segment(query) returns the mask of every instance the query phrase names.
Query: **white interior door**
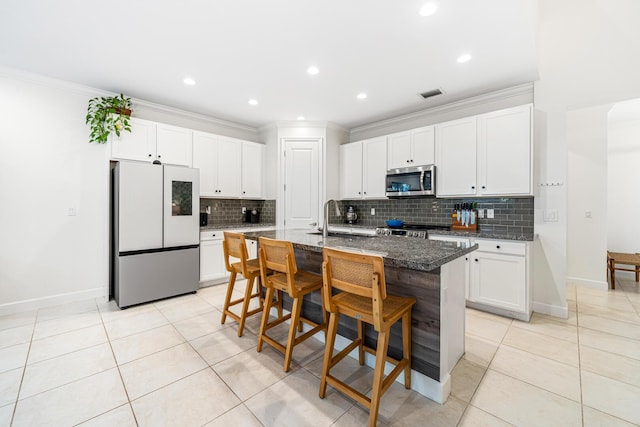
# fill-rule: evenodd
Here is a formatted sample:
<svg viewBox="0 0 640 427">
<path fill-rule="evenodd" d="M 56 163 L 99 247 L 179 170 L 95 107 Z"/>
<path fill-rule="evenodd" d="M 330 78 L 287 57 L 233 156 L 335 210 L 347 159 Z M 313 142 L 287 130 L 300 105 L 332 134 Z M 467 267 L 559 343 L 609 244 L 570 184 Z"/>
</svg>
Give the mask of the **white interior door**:
<svg viewBox="0 0 640 427">
<path fill-rule="evenodd" d="M 285 228 L 317 228 L 319 221 L 319 159 L 320 139 L 300 140 L 288 140 L 284 139 L 285 165 L 284 179 L 285 183 L 284 193 L 285 211 Z"/>
</svg>

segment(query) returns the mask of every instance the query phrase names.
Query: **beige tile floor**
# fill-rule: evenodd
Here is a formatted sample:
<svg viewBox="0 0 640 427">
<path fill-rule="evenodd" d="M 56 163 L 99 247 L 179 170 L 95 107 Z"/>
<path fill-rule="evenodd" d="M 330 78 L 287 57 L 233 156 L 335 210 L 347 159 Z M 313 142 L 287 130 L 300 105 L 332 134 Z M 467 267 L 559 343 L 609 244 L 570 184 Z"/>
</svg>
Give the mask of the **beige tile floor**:
<svg viewBox="0 0 640 427">
<path fill-rule="evenodd" d="M 282 356 L 267 345 L 261 354 L 255 351 L 258 316 L 252 317 L 242 338 L 237 338 L 235 321 L 220 326 L 220 310 L 226 285 L 203 288 L 198 293 L 122 310 L 111 303 L 89 301 L 0 317 L 0 426 L 46 425 L 121 426 L 365 426 L 369 414 L 360 406 L 330 388 L 325 399 L 317 397 L 323 345 L 315 340 L 308 341 L 294 351 L 294 363 L 289 374 L 282 371 Z M 623 426 L 640 424 L 640 289 L 635 281 L 621 279 L 615 291 L 602 291 L 571 286 L 566 291 L 571 314 L 567 320 L 535 314 L 528 324 L 473 310 L 467 310 L 466 353 L 453 372 L 451 397 L 442 406 L 395 383 L 382 400 L 379 421 L 381 426 Z M 366 390 L 371 388 L 371 370 L 348 358 L 336 369 L 356 387 Z"/>
</svg>

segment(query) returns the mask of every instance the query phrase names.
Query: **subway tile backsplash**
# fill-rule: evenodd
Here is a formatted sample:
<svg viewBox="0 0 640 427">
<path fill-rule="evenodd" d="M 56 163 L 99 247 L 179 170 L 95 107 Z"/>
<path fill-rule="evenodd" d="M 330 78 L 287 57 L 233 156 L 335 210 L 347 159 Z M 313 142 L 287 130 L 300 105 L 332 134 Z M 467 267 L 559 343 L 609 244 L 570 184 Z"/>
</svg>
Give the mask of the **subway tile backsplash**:
<svg viewBox="0 0 640 427">
<path fill-rule="evenodd" d="M 384 226 L 387 219 L 396 218 L 401 219 L 407 223 L 422 224 L 451 225 L 451 214 L 455 204 L 477 202 L 477 209 L 485 209 L 485 218 L 478 218 L 479 229 L 484 232 L 519 235 L 533 235 L 534 225 L 534 197 L 514 198 L 488 198 L 442 199 L 430 198 L 416 198 L 377 200 L 343 200 L 338 202 L 342 214 L 341 218 L 336 217 L 334 207 L 330 206 L 329 223 L 334 224 L 341 224 L 345 222 L 346 206 L 353 205 L 358 215 L 357 224 L 371 227 Z M 206 206 L 211 206 L 211 214 L 208 215 L 209 225 L 223 226 L 243 223 L 242 207 L 249 209 L 257 209 L 260 213 L 260 224 L 275 225 L 275 200 L 215 199 L 200 198 L 201 211 L 205 212 Z M 486 209 L 494 209 L 494 219 L 486 218 Z M 375 215 L 371 215 L 371 208 L 375 208 Z"/>
<path fill-rule="evenodd" d="M 211 207 L 211 212 L 208 216 L 208 224 L 215 226 L 237 225 L 244 222 L 242 208 L 244 207 L 248 210 L 256 209 L 260 214 L 259 224 L 275 225 L 275 200 L 257 200 L 235 199 L 218 199 L 200 198 L 200 211 L 205 213 L 207 205 Z"/>
<path fill-rule="evenodd" d="M 451 215 L 455 204 L 477 202 L 477 209 L 485 209 L 485 218 L 478 219 L 479 230 L 486 232 L 522 235 L 533 235 L 534 223 L 534 197 L 525 197 L 523 198 L 476 198 L 456 199 L 416 198 L 377 200 L 344 200 L 338 202 L 343 215 L 341 219 L 335 215 L 334 208 L 330 209 L 330 223 L 344 223 L 344 214 L 346 207 L 350 205 L 354 206 L 358 216 L 358 224 L 366 226 L 384 226 L 387 219 L 397 218 L 411 224 L 424 224 L 451 225 L 452 221 Z M 486 219 L 486 209 L 494 209 L 494 219 Z M 371 208 L 375 208 L 375 215 L 371 215 Z"/>
</svg>

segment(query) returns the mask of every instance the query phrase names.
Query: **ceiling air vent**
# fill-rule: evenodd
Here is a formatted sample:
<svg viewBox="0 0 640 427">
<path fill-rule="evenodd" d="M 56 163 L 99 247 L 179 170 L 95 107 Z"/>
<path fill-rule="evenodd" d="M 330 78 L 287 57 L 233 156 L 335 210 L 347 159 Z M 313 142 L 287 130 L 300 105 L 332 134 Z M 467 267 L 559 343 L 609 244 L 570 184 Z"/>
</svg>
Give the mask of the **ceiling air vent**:
<svg viewBox="0 0 640 427">
<path fill-rule="evenodd" d="M 420 96 L 425 99 L 439 95 L 443 94 L 444 92 L 440 89 L 436 89 L 432 90 L 420 93 L 419 96 Z"/>
</svg>

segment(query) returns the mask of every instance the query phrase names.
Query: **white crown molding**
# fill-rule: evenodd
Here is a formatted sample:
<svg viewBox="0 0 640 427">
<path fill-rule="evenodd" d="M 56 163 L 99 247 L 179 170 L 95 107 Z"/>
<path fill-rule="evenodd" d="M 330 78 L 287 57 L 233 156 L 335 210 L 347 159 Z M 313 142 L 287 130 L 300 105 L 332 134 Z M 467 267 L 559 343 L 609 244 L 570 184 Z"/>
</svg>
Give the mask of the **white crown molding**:
<svg viewBox="0 0 640 427">
<path fill-rule="evenodd" d="M 98 96 L 113 96 L 119 94 L 91 87 L 38 74 L 4 66 L 0 66 L 0 76 L 35 84 L 41 85 L 55 89 L 71 91 L 93 97 Z M 254 127 L 212 117 L 205 115 L 147 101 L 135 98 L 132 98 L 132 103 L 138 106 L 154 111 L 160 112 L 182 118 L 193 119 L 219 126 L 246 132 L 257 133 L 258 129 Z"/>
<path fill-rule="evenodd" d="M 351 133 L 365 132 L 400 124 L 404 122 L 423 118 L 438 114 L 445 114 L 488 103 L 513 97 L 528 95 L 533 95 L 534 87 L 534 82 L 528 83 L 480 95 L 454 102 L 387 119 L 360 126 L 350 129 Z"/>
</svg>

